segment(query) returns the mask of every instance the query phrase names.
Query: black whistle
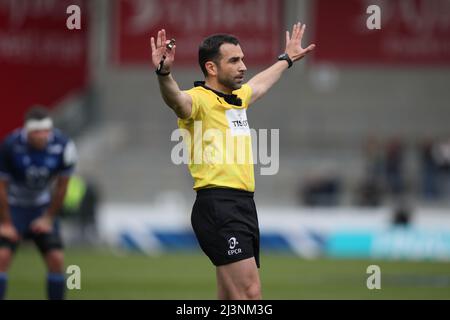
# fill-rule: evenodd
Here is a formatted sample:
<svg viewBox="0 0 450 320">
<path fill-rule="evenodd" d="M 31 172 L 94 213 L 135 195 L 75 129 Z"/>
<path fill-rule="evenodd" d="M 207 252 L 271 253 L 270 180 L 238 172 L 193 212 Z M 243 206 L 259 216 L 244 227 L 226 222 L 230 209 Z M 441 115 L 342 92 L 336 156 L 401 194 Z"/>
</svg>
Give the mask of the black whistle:
<svg viewBox="0 0 450 320">
<path fill-rule="evenodd" d="M 167 43 L 166 47 L 169 51 L 170 50 L 174 47 L 175 43 L 175 39 L 172 38 L 169 43 Z"/>
</svg>

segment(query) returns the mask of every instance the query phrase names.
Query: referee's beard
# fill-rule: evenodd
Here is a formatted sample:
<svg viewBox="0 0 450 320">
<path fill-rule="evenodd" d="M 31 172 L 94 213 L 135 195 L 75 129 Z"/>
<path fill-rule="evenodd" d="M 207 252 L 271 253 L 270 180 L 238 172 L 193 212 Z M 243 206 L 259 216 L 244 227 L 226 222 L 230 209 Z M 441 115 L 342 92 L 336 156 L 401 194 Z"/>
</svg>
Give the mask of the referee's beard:
<svg viewBox="0 0 450 320">
<path fill-rule="evenodd" d="M 226 76 L 219 74 L 217 79 L 218 83 L 232 91 L 240 89 L 242 86 L 244 75 L 243 73 L 237 76 L 233 76 L 229 75 Z"/>
</svg>

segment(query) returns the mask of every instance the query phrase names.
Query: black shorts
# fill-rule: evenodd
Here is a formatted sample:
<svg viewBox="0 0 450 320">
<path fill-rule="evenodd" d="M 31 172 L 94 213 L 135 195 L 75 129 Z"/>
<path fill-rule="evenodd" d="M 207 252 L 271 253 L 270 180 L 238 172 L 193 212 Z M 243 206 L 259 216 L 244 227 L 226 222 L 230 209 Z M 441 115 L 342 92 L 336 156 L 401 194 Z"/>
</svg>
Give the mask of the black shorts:
<svg viewBox="0 0 450 320">
<path fill-rule="evenodd" d="M 219 266 L 228 264 L 249 258 L 254 257 L 258 268 L 260 267 L 259 254 L 260 239 L 257 214 L 252 192 L 234 189 L 216 188 L 198 190 L 196 200 L 193 207 L 191 218 L 192 226 L 201 248 L 215 266 Z"/>
</svg>

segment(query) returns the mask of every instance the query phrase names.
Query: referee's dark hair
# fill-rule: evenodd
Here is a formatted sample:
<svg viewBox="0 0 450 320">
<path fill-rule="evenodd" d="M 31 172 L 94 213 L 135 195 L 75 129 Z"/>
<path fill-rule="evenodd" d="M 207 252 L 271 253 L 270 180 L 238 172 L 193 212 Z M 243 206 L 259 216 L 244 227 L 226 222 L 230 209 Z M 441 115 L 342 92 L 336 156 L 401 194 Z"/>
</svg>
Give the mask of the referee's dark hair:
<svg viewBox="0 0 450 320">
<path fill-rule="evenodd" d="M 204 39 L 199 47 L 199 51 L 198 58 L 200 67 L 205 77 L 209 75 L 204 64 L 208 61 L 212 61 L 217 64 L 220 58 L 220 46 L 225 43 L 231 43 L 229 44 L 239 45 L 239 40 L 235 36 L 228 34 L 214 34 Z"/>
<path fill-rule="evenodd" d="M 48 109 L 45 108 L 41 106 L 34 106 L 27 111 L 25 115 L 25 122 L 29 120 L 40 120 L 51 117 L 49 112 Z"/>
</svg>

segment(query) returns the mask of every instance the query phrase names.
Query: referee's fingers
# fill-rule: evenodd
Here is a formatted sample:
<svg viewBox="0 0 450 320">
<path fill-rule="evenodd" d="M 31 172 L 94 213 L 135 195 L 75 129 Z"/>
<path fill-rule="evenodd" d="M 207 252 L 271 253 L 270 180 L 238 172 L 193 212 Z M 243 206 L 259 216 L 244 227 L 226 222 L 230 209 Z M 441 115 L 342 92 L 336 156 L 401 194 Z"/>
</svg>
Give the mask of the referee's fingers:
<svg viewBox="0 0 450 320">
<path fill-rule="evenodd" d="M 151 43 L 151 48 L 152 52 L 155 52 L 156 51 L 156 47 L 154 37 L 151 37 L 150 41 Z"/>
<path fill-rule="evenodd" d="M 166 34 L 165 29 L 162 29 L 161 32 L 161 41 L 162 45 L 165 45 L 166 41 Z"/>
<path fill-rule="evenodd" d="M 156 44 L 157 48 L 161 47 L 162 43 L 162 40 L 161 31 L 162 30 L 158 31 Z"/>
<path fill-rule="evenodd" d="M 301 40 L 303 36 L 306 26 L 306 24 L 303 24 L 303 27 L 302 25 L 299 31 L 298 38 L 300 40 Z"/>
<path fill-rule="evenodd" d="M 175 54 L 176 45 L 174 45 L 170 51 L 169 49 L 169 54 L 172 56 L 176 55 Z"/>
<path fill-rule="evenodd" d="M 315 48 L 315 44 L 313 44 L 309 45 L 306 49 L 306 52 L 310 52 L 311 51 Z"/>
</svg>

